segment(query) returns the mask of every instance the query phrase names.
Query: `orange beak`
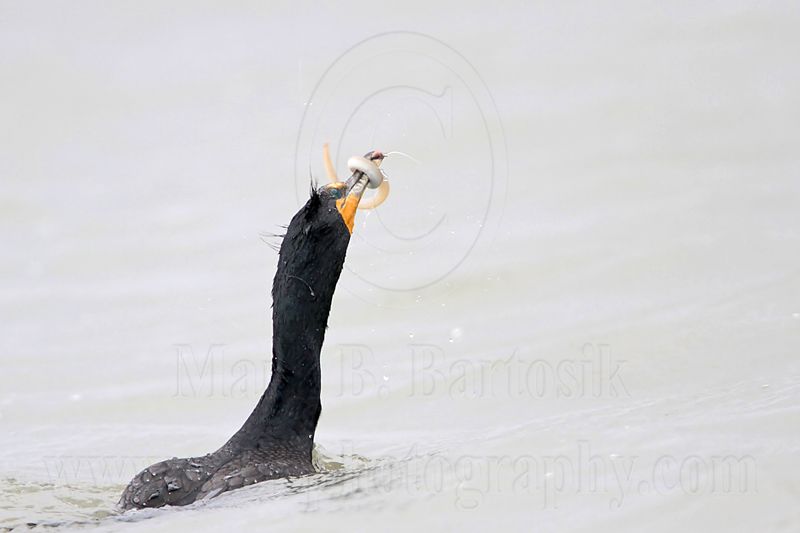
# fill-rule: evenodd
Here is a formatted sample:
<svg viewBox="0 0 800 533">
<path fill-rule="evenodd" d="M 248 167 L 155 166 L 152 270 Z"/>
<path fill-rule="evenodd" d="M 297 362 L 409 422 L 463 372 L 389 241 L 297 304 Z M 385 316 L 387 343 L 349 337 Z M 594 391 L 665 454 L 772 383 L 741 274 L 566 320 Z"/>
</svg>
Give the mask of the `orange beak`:
<svg viewBox="0 0 800 533">
<path fill-rule="evenodd" d="M 359 203 L 367 187 L 369 181 L 367 176 L 358 172 L 358 178 L 355 174 L 345 185 L 346 193 L 344 197 L 336 201 L 336 206 L 350 233 L 352 234 L 354 226 L 355 216 Z"/>
</svg>

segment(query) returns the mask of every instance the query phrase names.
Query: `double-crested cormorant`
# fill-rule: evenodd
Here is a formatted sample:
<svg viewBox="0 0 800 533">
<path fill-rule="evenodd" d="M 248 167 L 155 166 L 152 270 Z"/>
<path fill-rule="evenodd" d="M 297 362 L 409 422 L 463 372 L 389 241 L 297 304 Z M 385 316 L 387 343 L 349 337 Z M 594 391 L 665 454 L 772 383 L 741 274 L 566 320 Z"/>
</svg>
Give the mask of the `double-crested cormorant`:
<svg viewBox="0 0 800 533">
<path fill-rule="evenodd" d="M 119 505 L 123 509 L 184 505 L 234 489 L 271 479 L 314 473 L 312 458 L 315 431 L 321 411 L 320 394 L 320 355 L 334 291 L 341 272 L 352 230 L 356 210 L 367 186 L 376 187 L 383 183 L 377 167 L 385 156 L 377 150 L 348 161 L 353 174 L 346 183 L 332 182 L 312 192 L 310 198 L 292 219 L 281 244 L 277 271 L 273 284 L 273 345 L 272 373 L 269 385 L 243 426 L 218 451 L 199 457 L 169 459 L 150 466 L 135 476 L 122 494 Z M 326 149 L 329 177 L 332 172 Z"/>
</svg>

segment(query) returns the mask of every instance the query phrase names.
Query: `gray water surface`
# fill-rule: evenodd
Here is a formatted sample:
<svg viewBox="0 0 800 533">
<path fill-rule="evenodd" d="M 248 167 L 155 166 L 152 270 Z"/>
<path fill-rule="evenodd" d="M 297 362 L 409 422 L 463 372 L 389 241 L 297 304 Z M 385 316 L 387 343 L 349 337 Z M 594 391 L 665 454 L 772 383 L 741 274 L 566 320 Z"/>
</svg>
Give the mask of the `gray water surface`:
<svg viewBox="0 0 800 533">
<path fill-rule="evenodd" d="M 115 530 L 394 530 L 677 531 L 796 531 L 798 527 L 800 288 L 800 89 L 798 9 L 792 2 L 618 2 L 492 6 L 314 7 L 272 4 L 49 2 L 0 2 L 0 240 L 4 259 L 0 265 L 0 528 L 30 523 Z M 319 475 L 267 482 L 186 507 L 120 514 L 113 508 L 125 484 L 140 469 L 163 458 L 202 454 L 216 449 L 242 424 L 269 380 L 271 282 L 278 256 L 268 245 L 304 201 L 311 175 L 324 182 L 321 150 L 329 142 L 341 176 L 348 156 L 377 148 L 407 152 L 385 161 L 393 192 L 381 208 L 359 216 L 333 306 L 323 356 L 323 411 L 316 437 Z"/>
</svg>

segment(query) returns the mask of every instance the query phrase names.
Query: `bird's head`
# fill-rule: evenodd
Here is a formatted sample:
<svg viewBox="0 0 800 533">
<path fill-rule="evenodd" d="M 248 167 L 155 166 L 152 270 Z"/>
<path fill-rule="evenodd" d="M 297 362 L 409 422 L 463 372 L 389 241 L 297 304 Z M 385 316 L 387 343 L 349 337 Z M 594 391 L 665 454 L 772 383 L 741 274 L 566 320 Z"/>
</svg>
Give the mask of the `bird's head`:
<svg viewBox="0 0 800 533">
<path fill-rule="evenodd" d="M 340 273 L 354 224 L 355 214 L 367 188 L 379 188 L 384 181 L 378 166 L 385 156 L 379 151 L 370 151 L 362 157 L 352 157 L 347 163 L 353 173 L 346 182 L 335 181 L 313 190 L 308 201 L 296 214 L 287 228 L 280 250 L 279 272 L 300 277 L 312 287 L 317 281 L 326 280 L 322 285 L 329 287 L 331 292 Z M 310 292 L 318 292 L 312 288 Z"/>
<path fill-rule="evenodd" d="M 317 192 L 322 202 L 329 205 L 333 203 L 342 220 L 350 233 L 353 231 L 355 215 L 364 193 L 367 188 L 377 188 L 384 183 L 383 176 L 378 168 L 385 156 L 381 151 L 374 150 L 361 157 L 352 157 L 347 164 L 354 174 L 345 182 L 335 181 L 319 188 Z"/>
</svg>

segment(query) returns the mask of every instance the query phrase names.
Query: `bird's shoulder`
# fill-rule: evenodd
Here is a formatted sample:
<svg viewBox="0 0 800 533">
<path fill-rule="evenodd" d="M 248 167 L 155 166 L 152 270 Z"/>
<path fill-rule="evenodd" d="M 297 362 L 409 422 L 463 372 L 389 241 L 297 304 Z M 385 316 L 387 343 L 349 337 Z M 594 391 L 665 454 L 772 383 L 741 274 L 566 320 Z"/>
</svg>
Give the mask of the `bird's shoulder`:
<svg viewBox="0 0 800 533">
<path fill-rule="evenodd" d="M 121 509 L 160 507 L 166 505 L 186 505 L 200 499 L 215 496 L 226 491 L 272 479 L 304 475 L 315 471 L 310 461 L 301 460 L 292 453 L 288 453 L 280 447 L 258 448 L 231 450 L 226 448 L 201 457 L 185 458 L 172 458 L 152 465 L 138 473 L 125 489 L 118 504 Z"/>
<path fill-rule="evenodd" d="M 139 472 L 130 482 L 123 493 L 118 505 L 124 510 L 133 508 L 160 507 L 164 505 L 184 505 L 194 501 L 199 490 L 208 479 L 212 476 L 219 466 L 218 461 L 210 454 L 202 457 L 184 458 L 173 458 L 156 463 Z"/>
<path fill-rule="evenodd" d="M 285 478 L 303 475 L 313 472 L 313 466 L 309 463 L 293 460 L 286 460 L 273 450 L 249 449 L 243 451 L 231 458 L 218 468 L 204 483 L 199 491 L 197 498 L 212 497 L 227 491 L 273 479 Z"/>
</svg>

